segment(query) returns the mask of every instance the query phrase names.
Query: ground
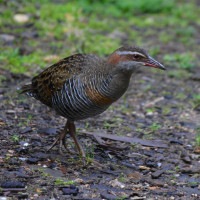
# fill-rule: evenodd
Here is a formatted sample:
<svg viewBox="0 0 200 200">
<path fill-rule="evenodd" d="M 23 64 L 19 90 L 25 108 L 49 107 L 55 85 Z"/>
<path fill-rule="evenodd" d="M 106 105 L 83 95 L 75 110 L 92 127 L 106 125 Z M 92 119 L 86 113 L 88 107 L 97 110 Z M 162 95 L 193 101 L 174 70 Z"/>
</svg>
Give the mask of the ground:
<svg viewBox="0 0 200 200">
<path fill-rule="evenodd" d="M 0 23 L 1 30 L 0 35 L 1 48 L 0 57 L 0 196 L 9 199 L 116 199 L 200 199 L 200 108 L 199 35 L 200 27 L 198 1 L 181 1 L 177 4 L 173 1 L 167 4 L 160 0 L 152 0 L 152 3 L 160 2 L 159 6 L 154 8 L 126 1 L 127 5 L 116 1 L 116 5 L 105 4 L 111 12 L 102 14 L 102 7 L 108 0 L 98 4 L 100 11 L 96 10 L 97 4 L 93 3 L 93 12 L 89 3 L 82 5 L 80 1 L 75 2 L 53 1 L 46 0 L 45 3 L 5 1 L 1 1 L 0 12 L 2 16 Z M 141 68 L 132 78 L 128 89 L 124 96 L 99 116 L 76 122 L 78 135 L 87 155 L 85 161 L 79 156 L 70 137 L 67 138 L 68 146 L 75 154 L 64 151 L 63 155 L 58 155 L 58 145 L 48 152 L 48 149 L 67 120 L 59 116 L 53 111 L 32 98 L 18 94 L 17 88 L 30 81 L 32 77 L 57 60 L 76 52 L 89 52 L 105 56 L 125 43 L 131 44 L 133 42 L 148 48 L 151 55 L 167 67 L 167 71 L 161 71 L 154 69 Z M 138 10 L 133 12 L 130 6 L 138 6 Z M 16 15 L 20 13 L 24 14 L 20 17 Z"/>
</svg>

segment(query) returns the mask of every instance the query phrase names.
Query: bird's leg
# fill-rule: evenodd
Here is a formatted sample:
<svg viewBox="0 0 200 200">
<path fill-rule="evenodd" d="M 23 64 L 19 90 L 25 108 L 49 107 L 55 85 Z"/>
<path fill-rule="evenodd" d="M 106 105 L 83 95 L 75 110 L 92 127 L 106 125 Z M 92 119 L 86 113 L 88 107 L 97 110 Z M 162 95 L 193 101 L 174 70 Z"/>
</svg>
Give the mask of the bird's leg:
<svg viewBox="0 0 200 200">
<path fill-rule="evenodd" d="M 60 140 L 59 147 L 59 154 L 63 155 L 62 148 L 63 145 L 65 149 L 71 153 L 72 153 L 68 148 L 66 144 L 66 136 L 68 132 L 69 134 L 68 123 L 66 122 L 64 129 L 59 136 L 60 137 L 59 140 Z"/>
<path fill-rule="evenodd" d="M 68 120 L 67 123 L 68 123 L 69 133 L 73 139 L 77 148 L 79 152 L 82 157 L 86 157 L 85 154 L 85 153 L 78 139 L 76 134 L 76 130 L 74 122 Z"/>
<path fill-rule="evenodd" d="M 62 146 L 64 146 L 66 150 L 70 152 L 71 153 L 72 153 L 67 147 L 65 140 L 67 133 L 69 133 L 69 127 L 68 129 L 69 124 L 67 121 L 64 128 L 64 130 L 62 130 L 59 134 L 59 135 L 56 140 L 55 140 L 51 146 L 47 151 L 51 150 L 59 141 L 59 152 L 62 156 L 63 153 L 62 150 Z"/>
<path fill-rule="evenodd" d="M 69 126 L 68 125 L 69 131 L 69 133 L 73 139 L 78 150 L 83 160 L 85 166 L 86 165 L 88 164 L 88 160 L 87 159 L 84 151 L 78 139 L 76 134 L 76 130 L 74 122 L 72 122 L 68 120 Z M 95 166 L 99 167 L 103 167 L 104 166 L 97 161 L 93 160 L 92 162 Z"/>
</svg>

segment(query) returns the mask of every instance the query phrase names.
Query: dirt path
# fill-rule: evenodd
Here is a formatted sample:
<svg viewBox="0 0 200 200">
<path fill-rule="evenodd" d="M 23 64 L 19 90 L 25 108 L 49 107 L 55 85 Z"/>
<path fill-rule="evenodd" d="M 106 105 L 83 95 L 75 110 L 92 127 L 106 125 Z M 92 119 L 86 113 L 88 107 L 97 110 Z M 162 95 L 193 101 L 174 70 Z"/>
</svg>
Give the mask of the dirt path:
<svg viewBox="0 0 200 200">
<path fill-rule="evenodd" d="M 63 156 L 59 156 L 56 148 L 49 152 L 45 152 L 57 135 L 56 132 L 64 126 L 65 119 L 58 116 L 53 112 L 33 99 L 18 95 L 15 90 L 21 84 L 30 78 L 1 70 L 7 79 L 3 81 L 0 90 L 0 161 L 0 169 L 1 185 L 0 196 L 14 197 L 20 199 L 128 199 L 198 199 L 200 195 L 200 176 L 199 150 L 195 145 L 197 129 L 200 125 L 198 121 L 200 110 L 193 110 L 191 104 L 192 94 L 199 92 L 196 86 L 197 82 L 190 79 L 179 80 L 169 77 L 164 73 L 159 73 L 149 70 L 137 73 L 132 80 L 128 91 L 119 101 L 113 104 L 111 108 L 101 115 L 84 121 L 76 122 L 79 132 L 87 131 L 95 134 L 95 132 L 137 138 L 143 141 L 160 140 L 168 145 L 164 148 L 143 145 L 124 143 L 123 142 L 103 139 L 103 146 L 99 144 L 92 135 L 84 134 L 78 134 L 87 153 L 88 161 L 96 161 L 84 165 L 77 154 L 73 155 L 66 152 Z M 69 146 L 73 151 L 73 143 L 68 137 Z M 98 166 L 95 162 L 101 163 Z M 184 98 L 179 94 L 184 94 Z"/>
</svg>

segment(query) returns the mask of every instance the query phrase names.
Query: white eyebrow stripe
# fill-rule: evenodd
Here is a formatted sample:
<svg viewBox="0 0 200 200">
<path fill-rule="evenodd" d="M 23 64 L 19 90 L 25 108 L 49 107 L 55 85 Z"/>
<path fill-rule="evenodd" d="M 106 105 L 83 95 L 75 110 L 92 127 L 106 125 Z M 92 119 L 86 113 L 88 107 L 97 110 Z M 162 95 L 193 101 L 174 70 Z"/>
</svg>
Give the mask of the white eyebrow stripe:
<svg viewBox="0 0 200 200">
<path fill-rule="evenodd" d="M 143 57 L 145 57 L 142 53 L 129 51 L 117 51 L 116 54 L 121 55 L 139 55 Z"/>
</svg>

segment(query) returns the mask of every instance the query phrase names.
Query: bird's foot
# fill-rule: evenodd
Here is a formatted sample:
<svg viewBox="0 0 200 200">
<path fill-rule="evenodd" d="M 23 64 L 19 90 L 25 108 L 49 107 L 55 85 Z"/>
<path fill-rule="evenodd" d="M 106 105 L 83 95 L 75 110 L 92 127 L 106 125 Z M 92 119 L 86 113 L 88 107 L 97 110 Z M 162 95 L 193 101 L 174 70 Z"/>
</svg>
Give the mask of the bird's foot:
<svg viewBox="0 0 200 200">
<path fill-rule="evenodd" d="M 62 155 L 63 155 L 63 152 L 62 147 L 64 146 L 65 149 L 72 154 L 75 154 L 75 152 L 71 151 L 67 146 L 66 142 L 65 141 L 66 136 L 65 132 L 60 132 L 59 135 L 47 151 L 49 151 L 54 147 L 55 147 L 58 142 L 59 144 L 59 154 Z"/>
<path fill-rule="evenodd" d="M 74 122 L 71 122 L 68 120 L 64 128 L 64 130 L 59 133 L 59 135 L 48 150 L 48 151 L 52 149 L 58 142 L 59 144 L 59 152 L 62 156 L 63 154 L 62 147 L 63 145 L 65 149 L 69 152 L 73 154 L 75 153 L 70 150 L 68 148 L 65 141 L 66 135 L 67 134 L 71 135 L 71 136 L 74 141 L 78 151 L 79 152 L 81 157 L 86 157 L 85 153 L 76 135 L 76 131 L 75 127 Z"/>
</svg>

